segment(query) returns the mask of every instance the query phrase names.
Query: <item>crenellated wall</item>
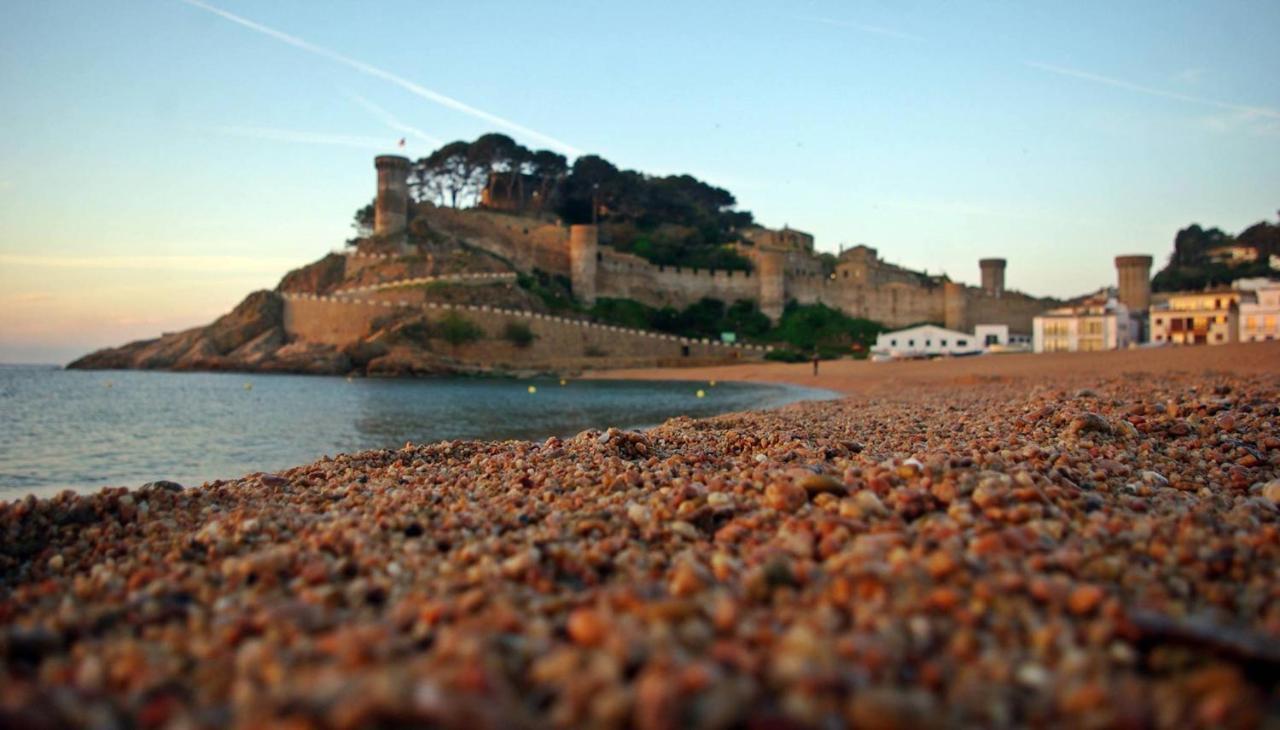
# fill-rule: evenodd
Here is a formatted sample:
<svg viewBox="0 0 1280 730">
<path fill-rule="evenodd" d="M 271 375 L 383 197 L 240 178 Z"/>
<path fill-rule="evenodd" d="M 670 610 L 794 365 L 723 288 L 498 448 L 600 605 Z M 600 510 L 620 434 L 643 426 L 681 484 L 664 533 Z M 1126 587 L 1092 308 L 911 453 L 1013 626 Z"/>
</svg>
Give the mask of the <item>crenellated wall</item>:
<svg viewBox="0 0 1280 730">
<path fill-rule="evenodd" d="M 968 331 L 978 324 L 1007 324 L 1014 333 L 1030 333 L 1034 316 L 1061 303 L 1055 300 L 1035 298 L 1003 288 L 1003 260 L 989 259 L 983 265 L 985 290 L 912 270 L 881 260 L 876 249 L 859 245 L 842 252 L 833 272 L 827 273 L 820 258 L 807 251 L 751 245 L 739 249 L 753 261 L 753 272 L 696 269 L 658 265 L 599 243 L 593 226 L 566 227 L 504 213 L 431 207 L 425 214 L 432 229 L 448 233 L 510 261 L 519 270 L 537 269 L 570 277 L 576 296 L 588 303 L 597 298 L 628 298 L 656 307 L 684 308 L 706 297 L 729 303 L 744 299 L 758 302 L 761 311 L 776 321 L 788 302 L 828 305 L 851 316 L 875 320 L 892 329 L 929 321 Z"/>
<path fill-rule="evenodd" d="M 478 305 L 418 304 L 387 299 L 359 299 L 344 297 L 285 294 L 284 325 L 288 338 L 341 347 L 371 335 L 375 321 L 409 308 L 434 320 L 455 311 L 485 331 L 482 342 L 450 349 L 449 355 L 462 359 L 523 369 L 668 365 L 760 359 L 767 351 L 763 346 L 729 345 L 714 340 L 689 338 L 519 310 L 507 310 Z M 524 322 L 535 336 L 532 346 L 519 349 L 504 340 L 504 328 L 511 322 Z"/>
<path fill-rule="evenodd" d="M 510 261 L 519 270 L 528 271 L 536 268 L 552 274 L 570 276 L 569 233 L 568 227 L 529 218 L 482 210 L 460 210 L 444 207 L 426 206 L 420 215 L 431 229 L 463 240 L 469 244 Z"/>
<path fill-rule="evenodd" d="M 650 306 L 683 308 L 709 297 L 731 304 L 740 299 L 756 300 L 759 296 L 757 277 L 748 272 L 659 266 L 637 256 L 619 252 L 607 247 L 599 247 L 597 256 L 595 296 L 602 297 L 634 299 Z"/>
</svg>

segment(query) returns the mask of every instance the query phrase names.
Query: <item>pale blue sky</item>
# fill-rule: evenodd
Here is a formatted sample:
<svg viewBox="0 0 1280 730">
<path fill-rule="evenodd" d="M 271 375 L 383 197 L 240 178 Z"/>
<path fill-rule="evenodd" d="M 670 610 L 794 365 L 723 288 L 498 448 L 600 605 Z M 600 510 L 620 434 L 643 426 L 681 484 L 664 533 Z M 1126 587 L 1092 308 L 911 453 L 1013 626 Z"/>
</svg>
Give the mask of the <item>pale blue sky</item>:
<svg viewBox="0 0 1280 730">
<path fill-rule="evenodd" d="M 0 30 L 0 338 L 0 361 L 64 361 L 88 349 L 202 323 L 235 305 L 250 289 L 273 286 L 284 271 L 315 259 L 347 238 L 351 213 L 373 195 L 372 156 L 406 136 L 415 157 L 442 141 L 502 130 L 526 144 L 601 154 L 620 165 L 651 172 L 688 171 L 729 189 L 766 224 L 811 230 L 822 249 L 867 242 L 890 261 L 976 283 L 980 256 L 1005 256 L 1009 285 L 1036 294 L 1073 295 L 1113 281 L 1113 255 L 1151 252 L 1162 265 L 1177 229 L 1193 221 L 1233 230 L 1276 214 L 1280 197 L 1280 2 L 901 3 L 897 2 L 247 2 L 45 0 L 6 3 Z"/>
</svg>

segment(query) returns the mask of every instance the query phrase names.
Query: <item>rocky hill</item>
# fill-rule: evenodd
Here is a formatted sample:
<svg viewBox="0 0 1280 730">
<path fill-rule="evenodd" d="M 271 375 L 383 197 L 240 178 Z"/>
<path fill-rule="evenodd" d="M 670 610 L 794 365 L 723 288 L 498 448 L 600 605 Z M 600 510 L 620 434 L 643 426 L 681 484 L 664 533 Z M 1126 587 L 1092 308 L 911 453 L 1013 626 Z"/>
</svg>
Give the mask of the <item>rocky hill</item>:
<svg viewBox="0 0 1280 730">
<path fill-rule="evenodd" d="M 473 371 L 478 368 L 453 356 L 449 347 L 476 335 L 460 324 L 451 329 L 429 321 L 416 310 L 390 310 L 366 335 L 342 345 L 302 341 L 287 335 L 285 298 L 387 292 L 416 303 L 482 304 L 536 312 L 545 307 L 539 298 L 514 285 L 514 270 L 499 258 L 454 239 L 433 236 L 410 238 L 408 255 L 378 255 L 376 242 L 369 242 L 368 253 L 332 254 L 286 274 L 275 289 L 252 292 L 229 313 L 208 325 L 94 352 L 67 365 L 74 369 L 116 369 L 221 370 L 323 374 L 411 374 Z"/>
</svg>

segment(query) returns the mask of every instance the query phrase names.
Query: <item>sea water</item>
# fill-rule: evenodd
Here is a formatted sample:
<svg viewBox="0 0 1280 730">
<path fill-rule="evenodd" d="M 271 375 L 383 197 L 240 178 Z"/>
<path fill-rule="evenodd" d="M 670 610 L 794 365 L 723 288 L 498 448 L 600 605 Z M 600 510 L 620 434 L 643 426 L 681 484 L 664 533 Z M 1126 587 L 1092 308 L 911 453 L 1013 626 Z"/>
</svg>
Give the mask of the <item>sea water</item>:
<svg viewBox="0 0 1280 730">
<path fill-rule="evenodd" d="M 792 401 L 832 397 L 827 391 L 777 385 L 693 382 L 483 379 L 479 378 L 375 379 L 285 375 L 119 371 L 70 371 L 50 366 L 0 366 L 0 501 L 34 493 L 45 497 L 66 488 L 87 492 L 104 486 L 135 486 L 164 479 L 190 486 L 253 472 L 279 470 L 338 453 L 452 439 L 540 439 L 570 435 L 589 428 L 651 426 L 677 415 L 701 416 L 779 406 Z"/>
</svg>

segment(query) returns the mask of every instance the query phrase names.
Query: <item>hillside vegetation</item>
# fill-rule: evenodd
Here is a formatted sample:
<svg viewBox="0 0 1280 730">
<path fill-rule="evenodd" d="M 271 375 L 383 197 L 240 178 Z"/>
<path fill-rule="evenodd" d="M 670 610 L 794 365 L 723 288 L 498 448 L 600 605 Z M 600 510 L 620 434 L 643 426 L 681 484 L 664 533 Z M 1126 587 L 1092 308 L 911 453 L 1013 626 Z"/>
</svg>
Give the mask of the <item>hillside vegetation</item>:
<svg viewBox="0 0 1280 730">
<path fill-rule="evenodd" d="M 1175 238 L 1173 251 L 1166 266 L 1157 273 L 1152 281 L 1153 290 L 1161 292 L 1195 290 L 1230 284 L 1235 279 L 1276 274 L 1269 266 L 1269 256 L 1280 255 L 1280 225 L 1262 221 L 1233 236 L 1215 227 L 1206 229 L 1194 224 L 1179 231 Z M 1229 263 L 1211 261 L 1210 251 L 1231 245 L 1248 247 L 1257 251 L 1257 260 L 1250 262 Z"/>
<path fill-rule="evenodd" d="M 416 201 L 457 208 L 480 206 L 532 216 L 555 216 L 570 224 L 597 222 L 601 227 L 602 241 L 621 251 L 630 252 L 657 264 L 710 269 L 750 270 L 750 262 L 731 248 L 743 227 L 754 224 L 751 212 L 736 209 L 736 200 L 730 192 L 687 175 L 656 176 L 618 167 L 598 155 L 584 155 L 570 165 L 564 156 L 548 150 L 530 150 L 503 134 L 486 134 L 471 142 L 459 141 L 449 143 L 413 163 L 410 179 L 411 193 Z M 369 235 L 373 221 L 372 204 L 357 210 L 353 224 L 358 236 Z"/>
</svg>

